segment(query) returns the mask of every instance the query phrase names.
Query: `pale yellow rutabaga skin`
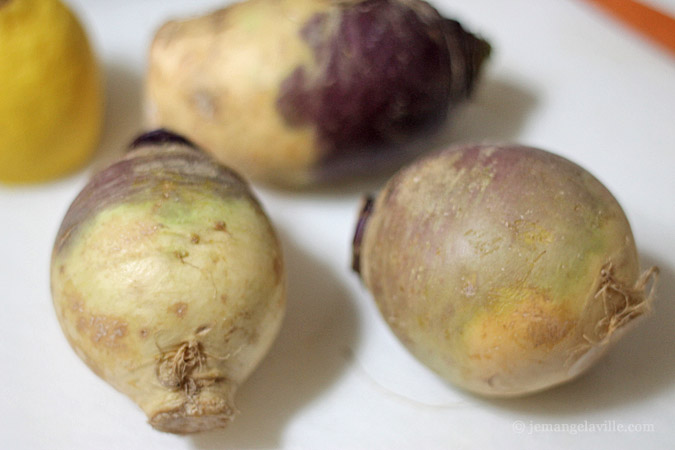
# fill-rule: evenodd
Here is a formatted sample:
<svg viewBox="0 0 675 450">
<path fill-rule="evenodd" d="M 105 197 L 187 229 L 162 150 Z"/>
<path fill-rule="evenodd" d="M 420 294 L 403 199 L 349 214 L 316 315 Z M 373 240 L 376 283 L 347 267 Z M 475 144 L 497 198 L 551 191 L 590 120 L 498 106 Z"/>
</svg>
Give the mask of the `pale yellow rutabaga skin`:
<svg viewBox="0 0 675 450">
<path fill-rule="evenodd" d="M 619 204 L 602 184 L 582 168 L 556 155 L 528 147 L 483 146 L 457 147 L 426 157 L 398 173 L 378 195 L 358 246 L 361 277 L 373 296 L 384 318 L 401 341 L 416 357 L 449 381 L 472 392 L 489 396 L 516 396 L 538 391 L 574 378 L 596 362 L 634 318 L 647 311 L 649 304 L 643 289 L 656 268 L 640 276 L 636 247 L 628 222 Z"/>
<path fill-rule="evenodd" d="M 253 0 L 233 5 L 205 16 L 167 22 L 159 29 L 152 42 L 146 86 L 146 114 L 150 126 L 165 126 L 184 134 L 225 162 L 253 179 L 279 181 L 292 177 L 299 185 L 307 182 L 306 168 L 316 163 L 316 133 L 309 127 L 289 127 L 279 113 L 276 101 L 280 94 L 280 85 L 299 64 L 314 66 L 312 51 L 303 40 L 297 28 L 319 11 L 325 10 L 329 2 L 324 0 Z"/>
<path fill-rule="evenodd" d="M 280 327 L 285 305 L 285 277 L 280 247 L 271 224 L 243 181 L 217 165 L 199 152 L 179 143 L 143 146 L 131 152 L 122 163 L 134 162 L 133 170 L 107 169 L 119 180 L 116 170 L 130 177 L 122 189 L 98 190 L 99 206 L 90 213 L 77 212 L 75 204 L 68 214 L 83 215 L 61 230 L 54 249 L 51 268 L 51 285 L 55 309 L 63 330 L 74 350 L 94 372 L 136 402 L 146 413 L 152 426 L 167 432 L 187 433 L 225 426 L 237 413 L 233 400 L 236 391 L 267 352 Z M 89 185 L 80 197 L 86 201 L 86 192 L 97 190 Z"/>
</svg>

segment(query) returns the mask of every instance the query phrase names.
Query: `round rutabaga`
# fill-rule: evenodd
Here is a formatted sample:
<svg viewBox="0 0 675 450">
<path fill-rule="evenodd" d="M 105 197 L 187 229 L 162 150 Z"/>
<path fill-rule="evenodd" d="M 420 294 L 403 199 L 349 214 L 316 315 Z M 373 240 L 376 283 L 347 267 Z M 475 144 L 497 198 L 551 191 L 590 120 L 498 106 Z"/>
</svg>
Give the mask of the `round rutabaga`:
<svg viewBox="0 0 675 450">
<path fill-rule="evenodd" d="M 139 137 L 126 157 L 95 175 L 71 205 L 56 237 L 51 266 L 51 288 L 57 316 L 72 347 L 93 371 L 142 407 L 154 428 L 175 433 L 188 433 L 224 426 L 235 416 L 234 393 L 264 356 L 279 330 L 285 306 L 285 278 L 281 252 L 274 230 L 246 183 L 237 174 L 222 166 L 178 136 L 160 131 Z"/>
<path fill-rule="evenodd" d="M 655 268 L 640 276 L 637 252 L 629 224 L 619 204 L 602 184 L 584 169 L 554 154 L 528 147 L 460 146 L 422 158 L 393 177 L 374 201 L 365 202 L 354 240 L 354 265 L 372 294 L 384 318 L 405 346 L 421 361 L 448 380 L 474 393 L 493 396 L 514 396 L 541 390 L 576 377 L 598 359 L 634 318 L 649 310 L 649 297 L 643 293 Z"/>
<path fill-rule="evenodd" d="M 379 166 L 395 166 L 413 151 L 415 141 L 427 137 L 443 123 L 449 112 L 470 96 L 491 46 L 465 30 L 458 22 L 443 17 L 426 2 L 419 0 L 246 0 L 201 17 L 168 22 L 157 31 L 150 50 L 146 88 L 149 120 L 152 126 L 166 126 L 188 136 L 220 160 L 256 180 L 281 185 L 298 186 L 355 175 L 371 174 Z"/>
</svg>

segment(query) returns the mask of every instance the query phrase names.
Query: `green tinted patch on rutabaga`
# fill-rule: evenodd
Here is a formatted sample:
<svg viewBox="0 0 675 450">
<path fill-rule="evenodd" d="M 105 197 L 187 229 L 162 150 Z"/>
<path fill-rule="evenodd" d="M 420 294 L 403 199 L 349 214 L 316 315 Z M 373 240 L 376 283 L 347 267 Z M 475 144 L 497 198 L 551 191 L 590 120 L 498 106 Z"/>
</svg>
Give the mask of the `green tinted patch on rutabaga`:
<svg viewBox="0 0 675 450">
<path fill-rule="evenodd" d="M 140 311 L 146 308 L 153 310 L 157 301 L 179 301 L 182 288 L 173 285 L 170 275 L 176 266 L 182 266 L 183 277 L 194 280 L 185 287 L 191 290 L 198 289 L 200 279 L 207 281 L 211 274 L 233 276 L 230 272 L 234 265 L 246 270 L 254 270 L 256 261 L 239 248 L 246 248 L 263 259 L 272 256 L 267 249 L 273 242 L 264 236 L 270 230 L 251 228 L 250 224 L 259 219 L 259 211 L 243 198 L 235 198 L 223 201 L 207 193 L 203 195 L 195 192 L 184 195 L 182 202 L 168 200 L 121 203 L 104 210 L 79 229 L 79 234 L 68 249 L 58 256 L 58 260 L 69 261 L 64 273 L 78 285 L 80 294 L 90 299 L 90 306 L 96 305 L 99 311 L 115 310 L 114 302 L 121 301 L 135 290 L 140 293 L 155 291 L 155 298 L 140 296 L 136 305 Z M 212 283 L 208 282 L 202 288 L 203 300 L 209 301 L 219 296 Z M 111 298 L 99 292 L 102 286 L 111 286 L 111 295 L 117 292 L 119 297 Z M 238 301 L 239 295 L 230 293 L 231 302 Z M 250 289 L 270 287 L 251 284 Z M 200 269 L 209 265 L 216 265 L 208 271 Z"/>
<path fill-rule="evenodd" d="M 235 198 L 224 200 L 207 193 L 181 188 L 167 198 L 136 205 L 128 205 L 153 214 L 160 221 L 165 225 L 188 228 L 192 226 L 225 220 L 227 217 L 231 222 L 240 221 L 233 212 L 242 207 L 244 200 Z"/>
<path fill-rule="evenodd" d="M 99 261 L 101 265 L 108 265 L 116 257 L 128 257 L 129 252 L 140 250 L 129 246 L 130 243 L 143 241 L 145 245 L 151 245 L 168 256 L 185 258 L 193 245 L 212 243 L 216 241 L 231 239 L 247 240 L 250 232 L 248 224 L 259 216 L 260 212 L 254 208 L 243 198 L 232 198 L 224 201 L 207 193 L 191 192 L 184 189 L 181 195 L 181 200 L 171 199 L 146 200 L 141 202 L 128 202 L 112 205 L 81 225 L 78 230 L 78 235 L 69 248 L 63 250 L 59 257 L 68 258 L 72 254 L 94 247 L 107 256 Z"/>
</svg>

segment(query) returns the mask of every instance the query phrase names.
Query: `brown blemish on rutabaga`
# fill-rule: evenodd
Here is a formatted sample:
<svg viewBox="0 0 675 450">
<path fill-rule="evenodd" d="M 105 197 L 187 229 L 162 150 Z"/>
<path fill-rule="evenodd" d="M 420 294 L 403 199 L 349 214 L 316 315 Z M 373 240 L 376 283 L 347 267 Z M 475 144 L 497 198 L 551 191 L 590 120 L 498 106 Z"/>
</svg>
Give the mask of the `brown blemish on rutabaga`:
<svg viewBox="0 0 675 450">
<path fill-rule="evenodd" d="M 177 317 L 182 318 L 184 317 L 188 309 L 188 305 L 183 302 L 179 302 L 174 304 L 169 307 L 169 311 L 176 315 Z"/>
<path fill-rule="evenodd" d="M 184 262 L 184 259 L 188 257 L 190 253 L 184 250 L 178 250 L 174 252 L 174 256 L 177 258 L 181 260 L 181 262 Z"/>
<path fill-rule="evenodd" d="M 528 342 L 535 348 L 542 347 L 551 348 L 566 337 L 574 326 L 574 321 L 564 318 L 564 315 L 559 316 L 550 314 L 540 310 L 529 311 L 532 316 L 531 320 L 528 324 L 526 331 Z"/>
<path fill-rule="evenodd" d="M 83 311 L 77 321 L 76 329 L 79 333 L 88 337 L 92 343 L 114 350 L 123 350 L 125 347 L 123 343 L 123 339 L 127 334 L 128 325 L 126 321 L 114 316 L 89 314 Z"/>
<path fill-rule="evenodd" d="M 199 244 L 200 240 L 200 236 L 198 234 L 194 233 L 192 234 L 191 235 L 191 240 L 190 238 L 191 243 L 195 244 Z"/>
<path fill-rule="evenodd" d="M 215 119 L 218 115 L 218 105 L 216 97 L 210 92 L 202 89 L 195 92 L 191 97 L 191 101 L 196 111 L 205 119 L 209 121 Z"/>
<path fill-rule="evenodd" d="M 240 327 L 236 326 L 232 326 L 224 335 L 224 341 L 227 343 L 231 340 L 234 334 L 241 329 Z"/>
<path fill-rule="evenodd" d="M 81 299 L 77 298 L 71 298 L 70 301 L 70 310 L 74 312 L 82 312 L 83 310 L 83 305 Z"/>
<path fill-rule="evenodd" d="M 139 332 L 141 339 L 146 339 L 149 334 L 149 332 L 147 328 L 142 328 Z"/>
<path fill-rule="evenodd" d="M 220 231 L 227 232 L 227 227 L 225 222 L 223 221 L 217 221 L 214 228 L 216 231 Z"/>
<path fill-rule="evenodd" d="M 205 324 L 200 326 L 196 329 L 195 334 L 196 336 L 200 336 L 206 334 L 211 330 L 212 326 L 208 324 Z"/>
<path fill-rule="evenodd" d="M 230 328 L 224 333 L 224 340 L 227 344 L 231 341 L 238 341 L 253 345 L 258 341 L 260 337 L 258 332 L 254 330 L 250 330 L 247 324 L 254 319 L 252 311 L 241 311 L 232 320 Z M 243 324 L 241 325 L 233 325 L 235 324 Z"/>
</svg>

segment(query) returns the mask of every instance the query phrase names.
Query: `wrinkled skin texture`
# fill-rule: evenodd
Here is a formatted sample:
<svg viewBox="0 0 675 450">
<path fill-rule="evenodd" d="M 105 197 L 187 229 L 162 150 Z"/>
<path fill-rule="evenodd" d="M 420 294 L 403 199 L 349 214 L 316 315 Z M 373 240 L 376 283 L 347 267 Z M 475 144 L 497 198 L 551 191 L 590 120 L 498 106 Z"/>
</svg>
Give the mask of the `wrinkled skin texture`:
<svg viewBox="0 0 675 450">
<path fill-rule="evenodd" d="M 485 146 L 457 147 L 423 158 L 394 176 L 372 204 L 367 204 L 355 237 L 355 267 L 375 299 L 385 320 L 405 345 L 420 360 L 448 380 L 474 393 L 493 396 L 516 396 L 548 388 L 579 375 L 600 357 L 633 319 L 648 310 L 649 301 L 643 291 L 655 268 L 640 277 L 637 253 L 630 226 L 619 204 L 600 182 L 579 166 L 551 153 L 527 147 Z"/>
<path fill-rule="evenodd" d="M 235 416 L 234 394 L 268 350 L 281 324 L 285 303 L 285 277 L 280 247 L 274 232 L 263 211 L 242 179 L 181 139 L 159 133 L 139 139 L 125 158 L 96 175 L 71 205 L 59 231 L 52 256 L 51 287 L 56 314 L 72 347 L 92 370 L 141 406 L 156 429 L 177 433 L 188 433 L 224 426 Z"/>
<path fill-rule="evenodd" d="M 457 22 L 444 18 L 428 4 L 417 0 L 331 1 L 327 0 L 249 0 L 198 18 L 168 22 L 158 31 L 152 43 L 147 80 L 148 117 L 151 124 L 177 129 L 220 159 L 255 180 L 281 185 L 296 186 L 371 172 L 377 168 L 395 165 L 413 150 L 412 142 L 428 136 L 444 122 L 448 113 L 470 96 L 482 64 L 491 49 L 486 42 L 465 31 Z"/>
</svg>

